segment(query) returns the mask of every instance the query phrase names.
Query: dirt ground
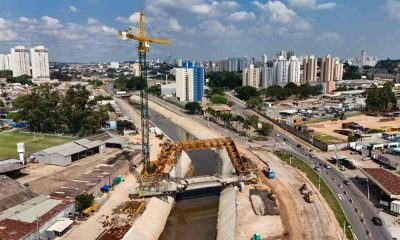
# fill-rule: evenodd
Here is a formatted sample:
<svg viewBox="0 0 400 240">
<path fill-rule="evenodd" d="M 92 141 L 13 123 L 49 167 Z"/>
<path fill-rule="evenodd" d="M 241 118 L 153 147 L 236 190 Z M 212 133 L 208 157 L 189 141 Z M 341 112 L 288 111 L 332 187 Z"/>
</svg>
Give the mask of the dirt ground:
<svg viewBox="0 0 400 240">
<path fill-rule="evenodd" d="M 22 183 L 29 183 L 31 190 L 40 194 L 46 195 L 54 191 L 69 181 L 79 176 L 88 171 L 99 164 L 103 163 L 109 158 L 113 156 L 121 151 L 120 149 L 109 149 L 107 148 L 105 152 L 101 154 L 96 154 L 91 156 L 74 162 L 70 165 L 65 167 L 59 166 L 48 165 L 42 164 L 30 163 L 28 168 L 24 169 L 22 172 L 24 176 L 17 179 L 18 182 Z"/>
<path fill-rule="evenodd" d="M 263 159 L 266 159 L 269 165 L 277 174 L 277 178 L 287 189 L 290 195 L 279 196 L 279 190 L 277 198 L 291 198 L 296 203 L 298 212 L 303 230 L 303 239 L 314 239 L 329 240 L 337 239 L 338 236 L 341 236 L 341 229 L 335 218 L 333 213 L 323 198 L 318 193 L 316 188 L 300 173 L 285 164 L 273 154 L 263 149 L 252 150 L 256 155 Z M 316 197 L 315 203 L 311 204 L 306 202 L 301 194 L 300 195 L 299 189 L 303 183 L 307 183 L 308 187 L 313 187 L 313 191 Z"/>
<path fill-rule="evenodd" d="M 396 118 L 396 119 L 392 121 L 383 122 L 379 121 L 384 117 L 377 117 L 364 115 L 355 116 L 349 117 L 345 120 L 329 121 L 314 123 L 306 125 L 311 129 L 319 133 L 324 133 L 332 136 L 342 140 L 347 140 L 347 136 L 336 133 L 334 133 L 334 130 L 342 129 L 342 123 L 355 122 L 359 124 L 365 128 L 378 129 L 388 130 L 390 128 L 400 128 L 400 118 Z"/>
<path fill-rule="evenodd" d="M 124 177 L 123 183 L 122 181 L 111 193 L 110 191 L 110 196 L 103 206 L 96 212 L 85 221 L 79 223 L 79 225 L 73 226 L 72 230 L 62 239 L 69 240 L 81 239 L 90 240 L 98 239 L 97 238 L 106 228 L 102 225 L 106 217 L 113 218 L 111 217 L 115 216 L 119 214 L 114 214 L 117 208 L 129 200 L 129 191 L 134 183 L 136 183 L 136 180 L 134 176 L 129 174 Z M 90 229 L 90 231 L 87 230 Z"/>
<path fill-rule="evenodd" d="M 237 193 L 237 223 L 235 235 L 235 239 L 239 240 L 246 239 L 250 239 L 253 234 L 256 233 L 260 234 L 262 239 L 280 239 L 284 238 L 285 232 L 282 221 L 279 215 L 269 215 L 263 216 L 255 214 L 252 208 L 251 202 L 249 198 L 249 192 L 254 187 L 250 186 L 246 186 L 245 191 Z"/>
</svg>

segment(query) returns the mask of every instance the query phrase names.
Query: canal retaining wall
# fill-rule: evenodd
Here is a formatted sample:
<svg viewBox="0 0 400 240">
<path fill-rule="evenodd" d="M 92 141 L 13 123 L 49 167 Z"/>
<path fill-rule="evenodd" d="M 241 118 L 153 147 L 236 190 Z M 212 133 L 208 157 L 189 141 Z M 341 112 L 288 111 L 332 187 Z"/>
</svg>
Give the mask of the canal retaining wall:
<svg viewBox="0 0 400 240">
<path fill-rule="evenodd" d="M 192 161 L 188 154 L 184 151 L 182 151 L 178 157 L 177 160 L 177 162 L 174 167 L 170 173 L 171 176 L 173 177 L 177 177 L 184 178 L 189 171 L 191 166 Z"/>
<path fill-rule="evenodd" d="M 235 233 L 236 219 L 236 192 L 235 188 L 231 187 L 232 188 L 227 188 L 220 192 L 219 207 L 218 216 L 217 233 L 217 240 L 234 240 Z"/>
<path fill-rule="evenodd" d="M 230 175 L 235 174 L 235 170 L 231 160 L 227 151 L 225 148 L 221 148 L 216 150 L 222 162 L 222 170 L 221 172 L 222 176 L 226 176 Z"/>
<path fill-rule="evenodd" d="M 146 208 L 145 212 L 136 220 L 134 224 L 131 228 L 125 235 L 121 240 L 157 240 L 163 232 L 168 217 L 172 209 L 174 202 L 174 198 L 170 197 L 166 197 L 163 199 L 153 197 L 150 201 Z"/>
</svg>

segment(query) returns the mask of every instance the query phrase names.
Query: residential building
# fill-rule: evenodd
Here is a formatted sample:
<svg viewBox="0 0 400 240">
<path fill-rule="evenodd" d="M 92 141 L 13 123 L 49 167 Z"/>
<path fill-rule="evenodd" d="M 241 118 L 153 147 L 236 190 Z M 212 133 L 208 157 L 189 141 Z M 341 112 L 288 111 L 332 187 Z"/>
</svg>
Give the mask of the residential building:
<svg viewBox="0 0 400 240">
<path fill-rule="evenodd" d="M 45 79 L 50 79 L 49 65 L 48 50 L 43 46 L 37 46 L 35 47 L 30 49 L 31 55 L 32 76 L 34 80 Z"/>
<path fill-rule="evenodd" d="M 275 60 L 273 64 L 274 72 L 274 82 L 279 85 L 284 86 L 288 83 L 288 82 L 289 62 L 281 55 Z"/>
<path fill-rule="evenodd" d="M 242 78 L 243 80 L 242 85 L 245 86 L 250 86 L 259 89 L 260 87 L 260 77 L 261 69 L 259 68 L 255 68 L 253 64 L 251 64 L 248 68 L 244 68 L 242 74 Z"/>
<path fill-rule="evenodd" d="M 250 64 L 250 61 L 248 57 L 246 56 L 244 57 L 242 57 L 239 61 L 239 71 L 243 71 L 244 68 L 248 68 Z"/>
<path fill-rule="evenodd" d="M 317 58 L 316 60 L 315 56 L 312 55 L 310 56 L 305 56 L 303 59 L 303 76 L 302 83 L 307 83 L 316 82 L 317 80 Z"/>
<path fill-rule="evenodd" d="M 296 56 L 291 56 L 290 60 L 288 62 L 288 82 L 292 82 L 298 85 L 300 84 L 300 62 L 297 58 Z"/>
<path fill-rule="evenodd" d="M 277 58 L 282 57 L 283 57 L 283 59 L 287 60 L 287 52 L 283 50 L 279 51 L 276 55 Z"/>
<path fill-rule="evenodd" d="M 185 62 L 181 68 L 176 68 L 176 97 L 181 101 L 186 101 L 190 102 L 195 101 L 200 101 L 204 94 L 204 67 L 200 67 L 196 66 L 193 62 Z"/>
<path fill-rule="evenodd" d="M 268 61 L 267 54 L 266 56 L 265 54 L 261 56 L 261 64 L 263 65 L 267 64 L 267 59 Z"/>
<path fill-rule="evenodd" d="M 263 65 L 263 66 L 261 69 L 261 87 L 263 88 L 267 88 L 275 84 L 274 79 L 274 73 L 272 65 L 267 63 L 268 64 Z"/>
<path fill-rule="evenodd" d="M 13 77 L 17 77 L 25 74 L 27 75 L 31 75 L 30 71 L 29 54 L 29 49 L 25 48 L 25 46 L 17 46 L 13 48 L 11 48 L 11 57 L 12 63 Z"/>
<path fill-rule="evenodd" d="M 338 81 L 343 80 L 343 64 L 338 61 L 340 60 L 336 60 L 334 63 L 334 74 L 333 79 L 334 81 Z"/>
<path fill-rule="evenodd" d="M 140 64 L 138 63 L 134 63 L 132 66 L 132 71 L 134 76 L 137 77 L 141 76 L 140 68 Z"/>
<path fill-rule="evenodd" d="M 116 62 L 114 61 L 110 63 L 110 68 L 117 69 L 119 69 L 119 62 Z"/>
<path fill-rule="evenodd" d="M 227 71 L 230 72 L 235 72 L 239 71 L 239 59 L 235 57 L 229 57 L 227 60 Z"/>
<path fill-rule="evenodd" d="M 369 56 L 368 57 L 367 52 L 366 50 L 362 50 L 360 55 L 353 63 L 358 66 L 368 66 L 375 67 L 379 59 L 377 57 Z"/>
<path fill-rule="evenodd" d="M 320 81 L 324 82 L 333 81 L 334 77 L 334 60 L 331 55 L 326 55 L 322 60 L 321 64 L 321 68 Z"/>
</svg>

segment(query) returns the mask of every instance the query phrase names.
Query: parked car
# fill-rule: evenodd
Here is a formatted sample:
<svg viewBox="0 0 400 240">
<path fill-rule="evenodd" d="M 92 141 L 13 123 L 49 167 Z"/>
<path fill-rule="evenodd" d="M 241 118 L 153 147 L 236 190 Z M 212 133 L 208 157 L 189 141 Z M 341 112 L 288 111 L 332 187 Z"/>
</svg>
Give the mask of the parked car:
<svg viewBox="0 0 400 240">
<path fill-rule="evenodd" d="M 295 145 L 299 148 L 303 147 L 299 144 Z"/>
<path fill-rule="evenodd" d="M 313 170 L 320 171 L 320 167 L 317 166 L 313 168 L 315 169 Z"/>
<path fill-rule="evenodd" d="M 325 168 L 330 169 L 331 169 L 331 166 L 327 164 L 325 164 Z"/>
<path fill-rule="evenodd" d="M 316 156 L 312 154 L 310 154 L 309 157 L 311 158 L 315 158 Z"/>
<path fill-rule="evenodd" d="M 342 182 L 346 185 L 351 185 L 351 181 L 349 180 L 345 180 Z"/>
<path fill-rule="evenodd" d="M 374 224 L 378 226 L 382 226 L 382 220 L 378 217 L 374 217 L 371 219 Z"/>
</svg>

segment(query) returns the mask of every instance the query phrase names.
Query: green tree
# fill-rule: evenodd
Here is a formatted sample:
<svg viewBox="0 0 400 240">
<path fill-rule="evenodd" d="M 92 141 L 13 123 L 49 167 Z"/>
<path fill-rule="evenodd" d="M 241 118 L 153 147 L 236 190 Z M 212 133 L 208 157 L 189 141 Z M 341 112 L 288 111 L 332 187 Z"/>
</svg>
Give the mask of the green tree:
<svg viewBox="0 0 400 240">
<path fill-rule="evenodd" d="M 75 210 L 78 212 L 80 212 L 89 207 L 92 206 L 92 205 L 94 201 L 94 196 L 91 194 L 81 194 L 75 197 Z"/>
<path fill-rule="evenodd" d="M 0 100 L 0 107 L 5 107 L 5 106 L 4 102 Z"/>
<path fill-rule="evenodd" d="M 287 93 L 289 95 L 293 95 L 297 94 L 298 90 L 298 86 L 295 83 L 291 82 L 287 84 L 284 88 L 284 89 Z"/>
<path fill-rule="evenodd" d="M 262 107 L 262 102 L 263 104 L 262 98 L 259 96 L 255 97 L 251 97 L 248 101 L 247 99 L 246 104 L 249 108 L 258 108 Z"/>
<path fill-rule="evenodd" d="M 273 86 L 269 86 L 265 91 L 266 98 L 267 97 L 268 97 L 274 100 L 283 100 L 287 99 L 290 95 L 290 92 L 281 87 L 282 86 L 276 85 L 271 85 Z"/>
<path fill-rule="evenodd" d="M 209 95 L 216 95 L 216 94 L 218 95 L 225 96 L 225 92 L 223 88 L 221 87 L 215 87 L 211 89 L 209 93 Z"/>
<path fill-rule="evenodd" d="M 149 93 L 160 96 L 161 94 L 161 87 L 159 86 L 150 86 L 152 87 L 148 87 L 148 93 Z"/>
<path fill-rule="evenodd" d="M 260 135 L 265 136 L 269 136 L 271 133 L 273 129 L 273 125 L 269 123 L 265 122 L 262 122 L 261 125 L 261 129 L 258 129 L 258 133 L 259 131 Z"/>
<path fill-rule="evenodd" d="M 260 95 L 256 88 L 249 86 L 242 86 L 244 87 L 239 87 L 235 88 L 236 93 L 238 98 L 246 101 L 250 99 L 252 97 L 256 97 Z"/>
<path fill-rule="evenodd" d="M 223 96 L 218 94 L 215 94 L 211 96 L 210 99 L 212 103 L 217 104 L 227 104 L 227 98 Z"/>
<path fill-rule="evenodd" d="M 185 109 L 188 110 L 189 113 L 192 114 L 196 114 L 200 109 L 200 104 L 197 102 L 189 102 L 185 105 Z"/>
<path fill-rule="evenodd" d="M 238 73 L 230 72 L 210 72 L 212 73 L 208 73 L 207 77 L 209 80 L 209 87 L 212 88 L 218 87 L 221 88 L 234 89 L 242 85 L 242 81 L 241 77 Z"/>
<path fill-rule="evenodd" d="M 383 112 L 390 111 L 396 108 L 397 106 L 397 98 L 395 94 L 392 90 L 392 88 L 393 84 L 389 83 L 384 86 L 385 87 L 379 88 L 374 85 L 368 89 L 367 88 L 366 95 L 367 95 L 366 102 L 366 111 L 369 112 Z"/>
<path fill-rule="evenodd" d="M 17 77 L 8 76 L 6 81 L 9 83 L 19 83 L 23 85 L 28 84 L 26 85 L 31 85 L 33 84 L 31 80 L 31 76 L 24 74 L 26 75 L 22 75 Z"/>
<path fill-rule="evenodd" d="M 117 131 L 121 134 L 123 134 L 123 131 L 126 130 L 135 130 L 136 128 L 135 124 L 133 122 L 126 120 L 118 120 L 117 123 Z"/>
</svg>

